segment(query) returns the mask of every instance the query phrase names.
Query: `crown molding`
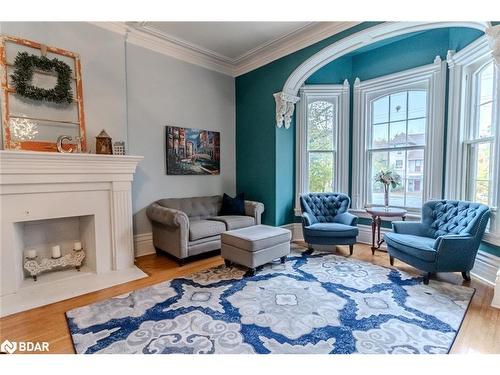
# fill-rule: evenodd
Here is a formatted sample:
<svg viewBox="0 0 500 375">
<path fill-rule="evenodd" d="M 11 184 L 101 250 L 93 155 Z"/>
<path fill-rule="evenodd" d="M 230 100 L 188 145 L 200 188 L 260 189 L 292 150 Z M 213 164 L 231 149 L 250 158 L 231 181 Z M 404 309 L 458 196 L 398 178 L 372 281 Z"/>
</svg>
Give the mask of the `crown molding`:
<svg viewBox="0 0 500 375">
<path fill-rule="evenodd" d="M 244 74 L 285 56 L 304 48 L 359 24 L 361 22 L 317 22 L 319 23 L 310 24 L 302 28 L 264 45 L 251 51 L 239 58 L 236 63 L 234 76 L 238 76 Z"/>
<path fill-rule="evenodd" d="M 285 56 L 322 40 L 356 25 L 361 22 L 324 22 L 310 23 L 292 32 L 273 40 L 267 42 L 233 59 L 202 47 L 159 32 L 153 28 L 149 27 L 146 22 L 91 22 L 93 25 L 124 36 L 128 42 L 175 58 L 190 63 L 234 77 L 244 74 Z"/>
</svg>

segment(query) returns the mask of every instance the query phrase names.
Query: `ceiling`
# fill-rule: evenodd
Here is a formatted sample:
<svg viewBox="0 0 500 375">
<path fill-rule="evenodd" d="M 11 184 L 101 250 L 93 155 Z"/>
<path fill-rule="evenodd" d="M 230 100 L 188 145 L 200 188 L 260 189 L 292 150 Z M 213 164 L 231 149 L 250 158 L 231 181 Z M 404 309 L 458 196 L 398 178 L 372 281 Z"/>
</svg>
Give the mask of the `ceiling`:
<svg viewBox="0 0 500 375">
<path fill-rule="evenodd" d="M 146 27 L 150 30 L 168 37 L 174 38 L 179 41 L 218 56 L 229 61 L 235 61 L 239 60 L 249 53 L 257 49 L 261 48 L 290 34 L 305 28 L 312 23 L 308 22 L 146 22 L 141 26 Z"/>
<path fill-rule="evenodd" d="M 238 76 L 312 44 L 357 24 L 357 22 L 126 22 L 128 39 L 133 43 L 140 44 L 180 59 L 233 76 Z M 112 26 L 116 29 L 117 25 Z"/>
</svg>

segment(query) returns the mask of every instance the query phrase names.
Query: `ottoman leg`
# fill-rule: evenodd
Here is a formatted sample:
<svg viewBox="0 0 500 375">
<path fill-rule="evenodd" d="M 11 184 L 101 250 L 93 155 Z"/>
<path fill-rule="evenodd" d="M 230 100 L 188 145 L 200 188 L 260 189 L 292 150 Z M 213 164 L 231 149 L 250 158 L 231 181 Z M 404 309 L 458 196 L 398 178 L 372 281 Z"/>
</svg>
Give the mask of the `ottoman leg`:
<svg viewBox="0 0 500 375">
<path fill-rule="evenodd" d="M 280 259 L 280 261 L 283 265 L 285 262 L 287 257 L 286 256 L 282 256 Z"/>
<path fill-rule="evenodd" d="M 354 245 L 349 245 L 349 249 L 350 255 L 354 255 L 353 254 Z"/>
<path fill-rule="evenodd" d="M 224 263 L 226 267 L 230 267 L 231 265 L 231 261 L 230 261 L 226 259 L 224 259 Z"/>
</svg>

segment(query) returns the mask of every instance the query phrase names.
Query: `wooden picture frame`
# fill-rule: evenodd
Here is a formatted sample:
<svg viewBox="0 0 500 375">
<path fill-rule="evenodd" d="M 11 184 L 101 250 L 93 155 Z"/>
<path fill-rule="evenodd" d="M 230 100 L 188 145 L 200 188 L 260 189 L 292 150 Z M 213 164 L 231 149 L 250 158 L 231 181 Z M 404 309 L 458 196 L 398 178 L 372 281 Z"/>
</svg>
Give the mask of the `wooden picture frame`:
<svg viewBox="0 0 500 375">
<path fill-rule="evenodd" d="M 69 126 L 74 125 L 78 127 L 78 136 L 81 137 L 81 148 L 82 152 L 86 152 L 87 148 L 84 111 L 83 94 L 80 57 L 77 53 L 54 47 L 44 45 L 44 44 L 12 36 L 0 35 L 0 72 L 1 78 L 2 112 L 3 146 L 4 150 L 20 150 L 41 151 L 58 152 L 57 147 L 56 140 L 52 141 L 48 140 L 16 140 L 12 138 L 11 129 L 11 117 L 19 118 L 28 120 L 45 122 L 47 124 L 54 123 L 63 126 Z M 15 88 L 9 85 L 9 69 L 12 69 L 12 63 L 9 63 L 7 53 L 7 47 L 9 43 L 38 50 L 42 56 L 48 53 L 71 59 L 74 63 L 72 68 L 73 74 L 72 79 L 75 83 L 73 97 L 73 103 L 68 105 L 76 105 L 78 121 L 67 121 L 56 119 L 18 116 L 11 116 L 11 110 L 10 103 L 11 95 L 15 94 Z M 75 143 L 67 143 L 65 146 L 67 150 L 75 152 L 77 147 Z M 41 74 L 52 75 L 50 72 L 36 71 Z"/>
</svg>

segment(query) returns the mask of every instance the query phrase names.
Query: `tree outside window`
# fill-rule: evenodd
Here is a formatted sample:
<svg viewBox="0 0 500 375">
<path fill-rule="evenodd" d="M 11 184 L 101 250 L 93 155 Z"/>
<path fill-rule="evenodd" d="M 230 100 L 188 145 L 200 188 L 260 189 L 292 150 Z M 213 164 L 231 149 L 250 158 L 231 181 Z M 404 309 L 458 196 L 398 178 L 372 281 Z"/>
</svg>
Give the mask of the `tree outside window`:
<svg viewBox="0 0 500 375">
<path fill-rule="evenodd" d="M 308 169 L 308 187 L 309 191 L 318 192 L 323 192 L 332 191 L 334 179 L 335 151 L 334 147 L 335 141 L 335 105 L 331 102 L 320 100 L 311 101 L 307 106 L 307 147 Z"/>
</svg>

